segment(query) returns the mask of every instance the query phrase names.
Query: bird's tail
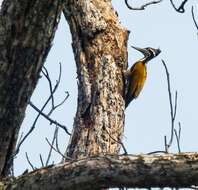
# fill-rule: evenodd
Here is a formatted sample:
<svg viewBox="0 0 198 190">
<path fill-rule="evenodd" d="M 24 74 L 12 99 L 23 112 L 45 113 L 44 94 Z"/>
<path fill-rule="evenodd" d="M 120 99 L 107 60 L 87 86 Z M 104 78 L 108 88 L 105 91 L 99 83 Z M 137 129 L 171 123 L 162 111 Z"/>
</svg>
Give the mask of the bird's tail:
<svg viewBox="0 0 198 190">
<path fill-rule="evenodd" d="M 130 98 L 127 94 L 125 97 L 125 110 L 127 108 L 130 103 L 134 98 L 131 98 L 131 95 Z"/>
</svg>

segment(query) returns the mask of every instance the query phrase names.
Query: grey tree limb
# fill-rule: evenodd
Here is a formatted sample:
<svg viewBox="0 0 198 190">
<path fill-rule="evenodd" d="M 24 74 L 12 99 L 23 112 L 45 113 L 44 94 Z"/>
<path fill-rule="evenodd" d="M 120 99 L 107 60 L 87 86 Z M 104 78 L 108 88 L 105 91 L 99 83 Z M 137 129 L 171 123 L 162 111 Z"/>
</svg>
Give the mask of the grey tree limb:
<svg viewBox="0 0 198 190">
<path fill-rule="evenodd" d="M 152 1 L 142 4 L 140 7 L 136 7 L 132 6 L 128 3 L 128 0 L 125 0 L 125 3 L 127 7 L 131 10 L 145 10 L 146 7 L 154 4 L 158 4 L 158 3 L 162 2 L 162 0 Z"/>
<path fill-rule="evenodd" d="M 184 153 L 180 154 L 149 155 L 112 155 L 92 157 L 68 162 L 58 165 L 39 169 L 19 177 L 12 182 L 2 182 L 5 184 L 0 185 L 0 189 L 5 190 L 25 190 L 29 189 L 34 190 L 75 190 L 82 189 L 80 190 L 97 189 L 115 187 L 145 188 L 156 187 L 178 187 L 183 188 L 198 185 L 198 153 Z"/>
</svg>

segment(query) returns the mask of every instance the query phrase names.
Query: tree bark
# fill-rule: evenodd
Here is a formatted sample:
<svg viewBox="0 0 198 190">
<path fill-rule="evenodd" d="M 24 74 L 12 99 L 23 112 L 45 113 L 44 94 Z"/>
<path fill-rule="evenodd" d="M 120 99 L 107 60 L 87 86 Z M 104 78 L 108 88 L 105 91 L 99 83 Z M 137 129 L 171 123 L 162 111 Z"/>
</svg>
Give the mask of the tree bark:
<svg viewBox="0 0 198 190">
<path fill-rule="evenodd" d="M 67 0 L 64 9 L 64 14 L 69 24 L 72 36 L 72 45 L 77 68 L 78 80 L 78 105 L 74 125 L 73 133 L 67 150 L 66 155 L 73 158 L 80 158 L 93 155 L 106 154 L 117 154 L 119 151 L 121 138 L 122 138 L 124 123 L 124 109 L 125 109 L 123 97 L 124 93 L 124 87 L 123 72 L 127 67 L 127 46 L 128 34 L 127 30 L 122 27 L 119 22 L 110 0 L 97 0 L 93 1 L 89 0 Z"/>
<path fill-rule="evenodd" d="M 193 185 L 198 186 L 198 153 L 184 153 L 182 154 L 150 155 L 134 155 L 108 156 L 92 157 L 69 162 L 52 167 L 39 169 L 19 177 L 12 182 L 3 182 L 0 186 L 0 190 L 25 190 L 29 189 L 34 190 L 83 190 L 107 188 L 120 187 L 136 188 L 165 187 L 172 187 L 185 188 Z"/>
<path fill-rule="evenodd" d="M 37 83 L 42 66 L 50 49 L 52 40 L 57 27 L 62 7 L 62 1 L 58 0 L 12 0 L 3 0 L 0 16 L 0 178 L 8 175 L 11 164 L 19 129 L 23 120 L 28 101 Z"/>
</svg>

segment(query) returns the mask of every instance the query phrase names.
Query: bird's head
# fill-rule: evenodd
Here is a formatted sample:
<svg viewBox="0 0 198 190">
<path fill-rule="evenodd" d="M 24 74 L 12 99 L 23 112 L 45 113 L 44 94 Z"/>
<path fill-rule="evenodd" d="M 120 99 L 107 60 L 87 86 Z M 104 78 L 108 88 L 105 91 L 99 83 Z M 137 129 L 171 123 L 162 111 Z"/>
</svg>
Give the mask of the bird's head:
<svg viewBox="0 0 198 190">
<path fill-rule="evenodd" d="M 137 50 L 142 53 L 143 53 L 144 57 L 144 58 L 141 60 L 145 62 L 145 63 L 149 61 L 155 57 L 160 54 L 161 50 L 159 49 L 160 48 L 156 49 L 150 47 L 144 48 L 140 48 L 132 46 L 131 47 Z"/>
</svg>

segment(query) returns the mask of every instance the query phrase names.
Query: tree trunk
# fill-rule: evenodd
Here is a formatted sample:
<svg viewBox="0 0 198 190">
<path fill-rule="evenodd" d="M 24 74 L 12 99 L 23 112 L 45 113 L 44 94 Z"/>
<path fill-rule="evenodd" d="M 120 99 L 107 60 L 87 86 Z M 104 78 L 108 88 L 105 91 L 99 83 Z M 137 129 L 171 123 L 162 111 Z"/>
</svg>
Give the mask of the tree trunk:
<svg viewBox="0 0 198 190">
<path fill-rule="evenodd" d="M 52 40 L 57 27 L 62 7 L 62 2 L 59 0 L 13 0 L 3 0 L 0 16 L 0 178 L 8 175 L 11 164 L 16 142 L 21 124 L 24 118 L 26 108 L 31 95 L 37 83 L 42 66 L 50 49 Z"/>
<path fill-rule="evenodd" d="M 72 36 L 72 45 L 77 68 L 78 80 L 78 105 L 74 125 L 73 133 L 67 150 L 66 155 L 75 159 L 93 155 L 106 154 L 115 154 L 119 153 L 120 143 L 123 134 L 124 120 L 124 109 L 125 109 L 123 97 L 124 93 L 124 87 L 123 72 L 127 67 L 127 48 L 128 32 L 119 24 L 116 13 L 114 11 L 110 0 L 97 0 L 93 1 L 89 0 L 86 1 L 82 0 L 69 0 L 65 3 L 64 14 L 69 24 Z"/>
</svg>

